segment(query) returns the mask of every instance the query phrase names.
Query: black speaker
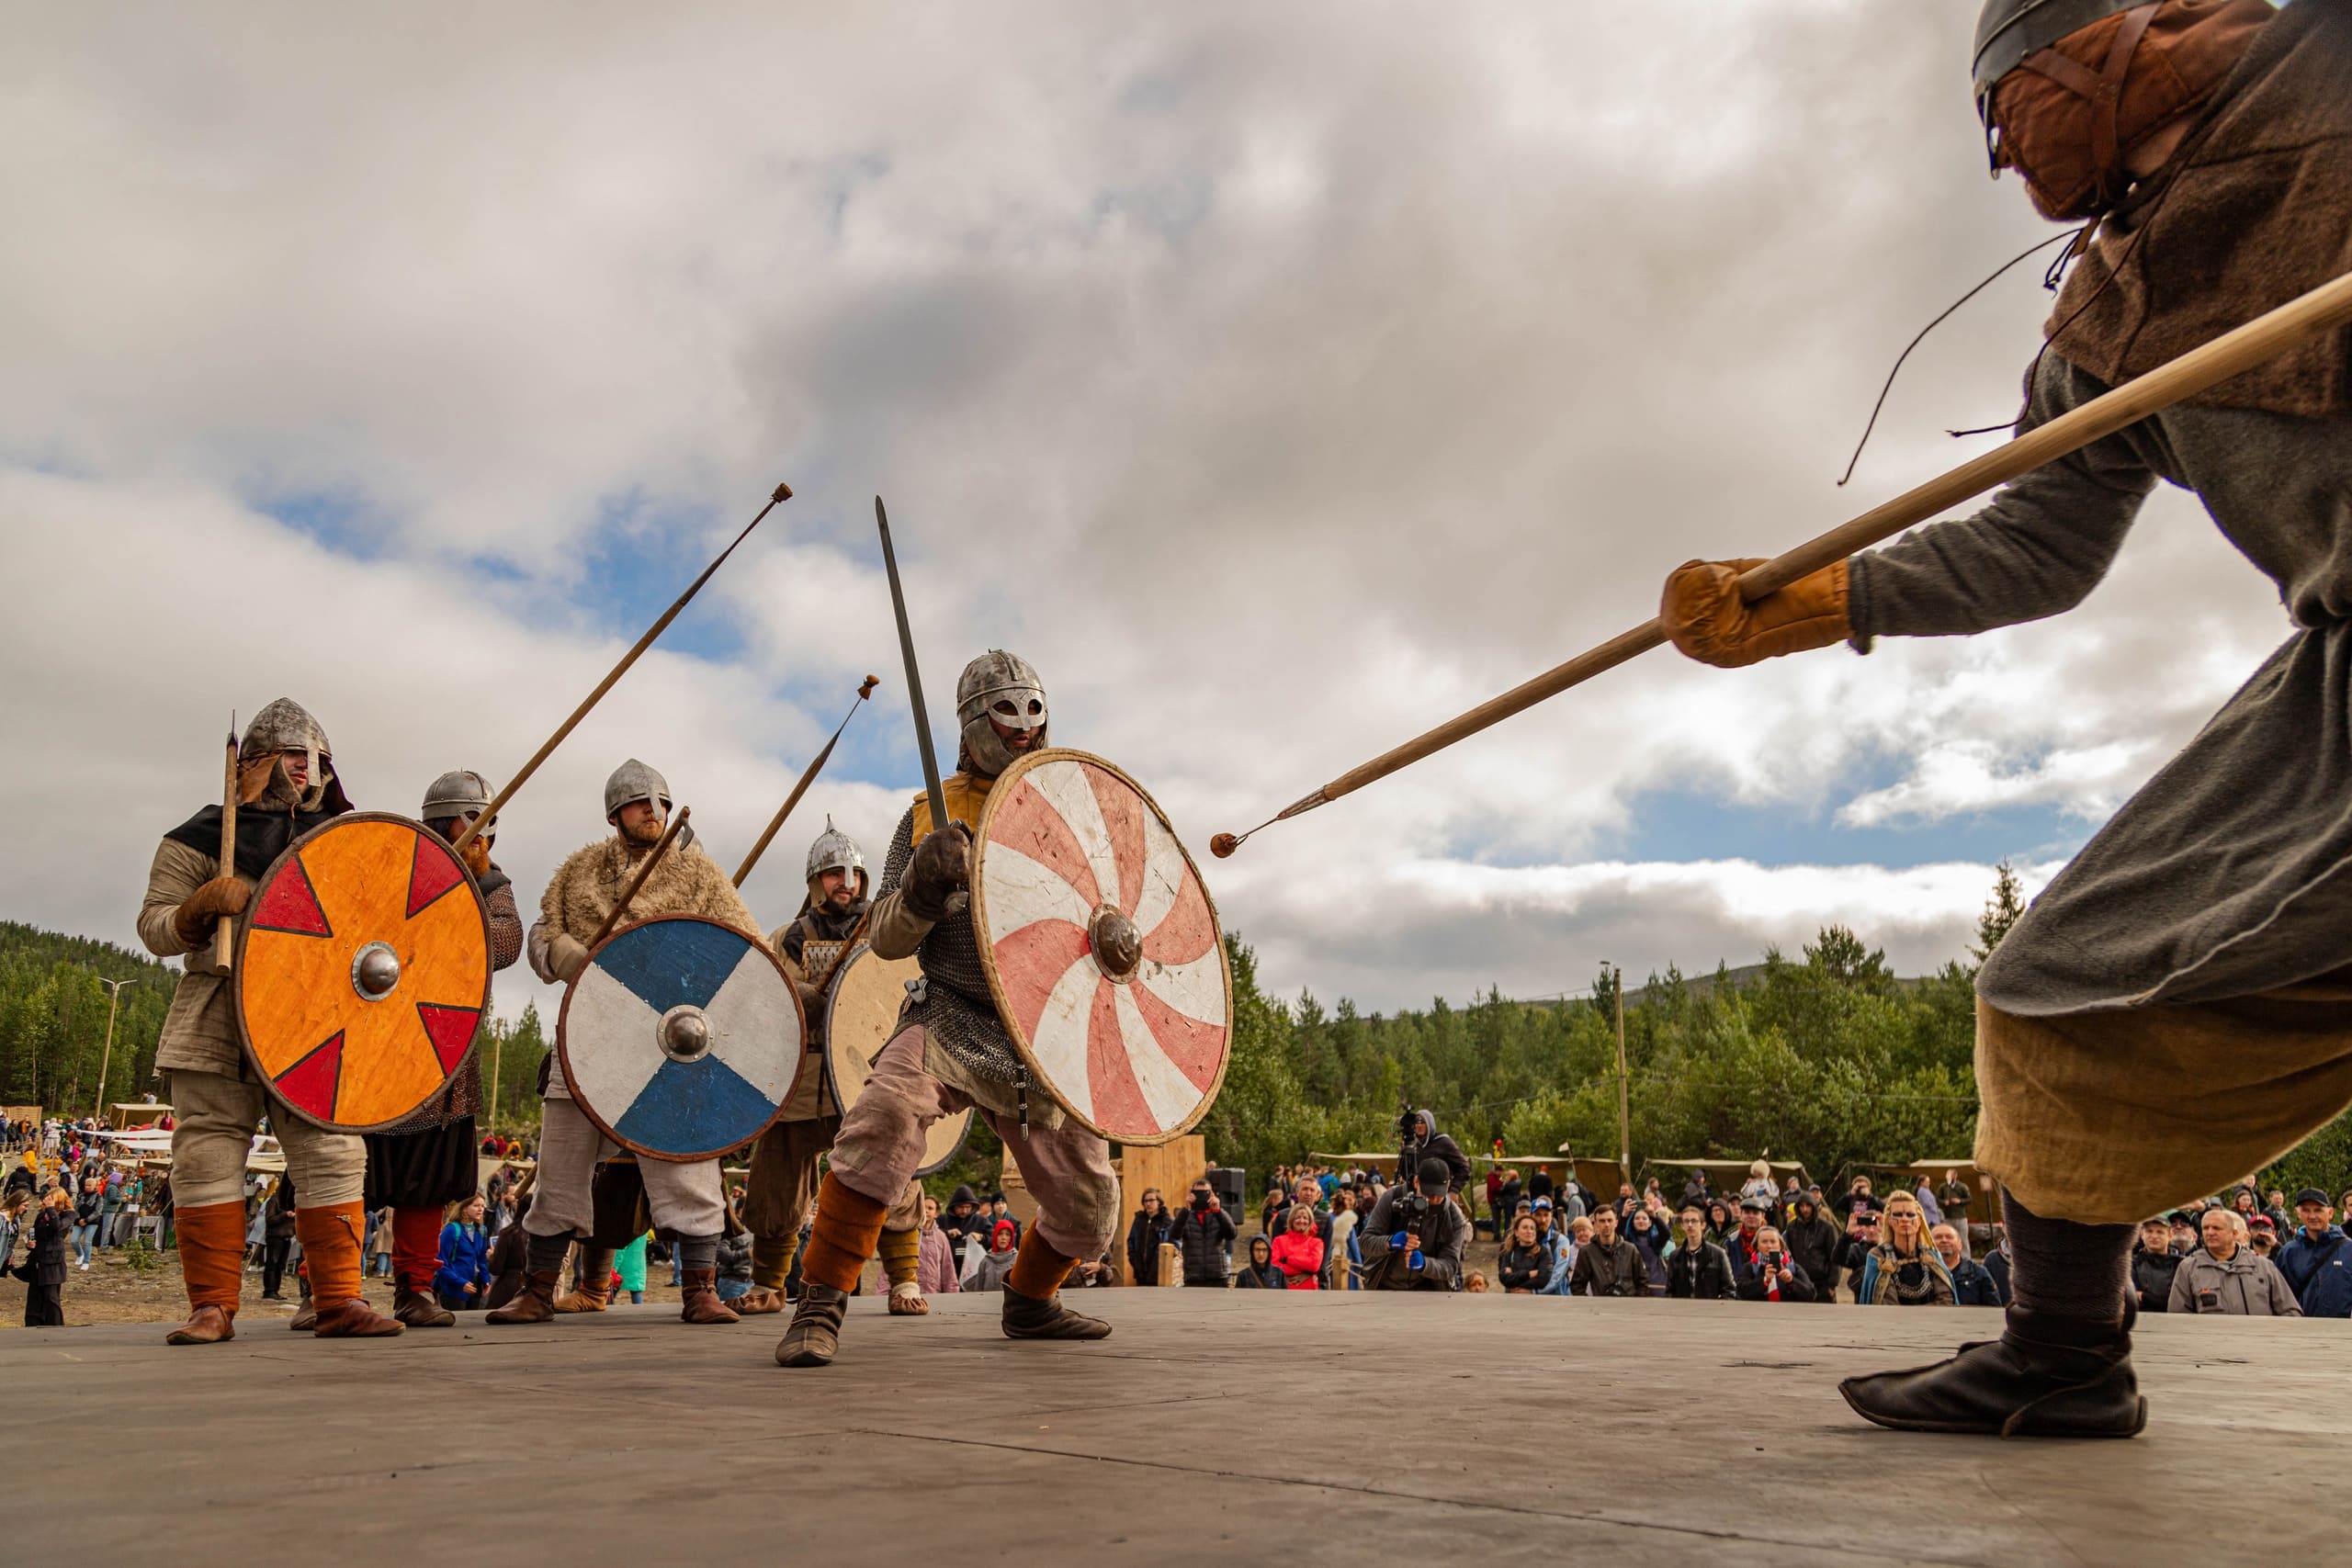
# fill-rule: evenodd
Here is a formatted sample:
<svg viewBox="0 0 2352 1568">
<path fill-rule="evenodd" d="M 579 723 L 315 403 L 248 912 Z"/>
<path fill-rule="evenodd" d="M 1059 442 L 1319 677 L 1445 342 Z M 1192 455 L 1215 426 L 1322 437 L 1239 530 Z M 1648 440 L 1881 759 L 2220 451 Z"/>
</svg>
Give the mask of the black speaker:
<svg viewBox="0 0 2352 1568">
<path fill-rule="evenodd" d="M 1246 1173 L 1242 1168 L 1212 1167 L 1205 1173 L 1207 1180 L 1223 1208 L 1231 1212 L 1240 1212 L 1246 1205 Z"/>
</svg>

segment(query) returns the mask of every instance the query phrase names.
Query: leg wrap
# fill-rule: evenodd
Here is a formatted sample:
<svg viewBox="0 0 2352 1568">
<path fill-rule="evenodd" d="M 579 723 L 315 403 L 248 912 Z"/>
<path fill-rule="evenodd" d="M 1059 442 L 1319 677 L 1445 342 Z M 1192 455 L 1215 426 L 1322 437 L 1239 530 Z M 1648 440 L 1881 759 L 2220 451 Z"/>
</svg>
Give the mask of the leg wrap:
<svg viewBox="0 0 2352 1568">
<path fill-rule="evenodd" d="M 1045 1301 L 1056 1293 L 1076 1260 L 1061 1254 L 1042 1239 L 1039 1231 L 1034 1226 L 1021 1239 L 1015 1261 L 1004 1278 L 1005 1287 L 1035 1300 Z"/>
<path fill-rule="evenodd" d="M 920 1233 L 913 1230 L 892 1230 L 886 1228 L 879 1233 L 878 1250 L 888 1280 L 893 1285 L 914 1282 L 917 1279 L 920 1247 Z"/>
<path fill-rule="evenodd" d="M 176 1208 L 181 1268 L 191 1309 L 211 1305 L 233 1316 L 239 1304 L 245 1217 L 242 1201 Z"/>
<path fill-rule="evenodd" d="M 2012 1288 L 2015 1306 L 2027 1312 L 2056 1318 L 2113 1323 L 2121 1319 L 2129 1283 L 2130 1256 L 2135 1227 L 2128 1224 L 2094 1224 L 2046 1218 L 2032 1213 L 2012 1191 L 2001 1189 L 2002 1208 L 2012 1258 Z"/>
<path fill-rule="evenodd" d="M 392 1220 L 393 1277 L 397 1283 L 418 1292 L 429 1292 L 438 1268 L 438 1247 L 442 1213 L 438 1206 L 396 1207 Z"/>
<path fill-rule="evenodd" d="M 829 1171 L 820 1185 L 818 1210 L 802 1265 L 804 1280 L 844 1292 L 854 1291 L 865 1264 L 874 1254 L 888 1206 L 849 1188 Z"/>
<path fill-rule="evenodd" d="M 303 1247 L 312 1298 L 322 1311 L 361 1297 L 360 1237 L 365 1220 L 362 1203 L 355 1201 L 320 1206 L 299 1206 L 296 1211 L 297 1234 Z"/>
</svg>

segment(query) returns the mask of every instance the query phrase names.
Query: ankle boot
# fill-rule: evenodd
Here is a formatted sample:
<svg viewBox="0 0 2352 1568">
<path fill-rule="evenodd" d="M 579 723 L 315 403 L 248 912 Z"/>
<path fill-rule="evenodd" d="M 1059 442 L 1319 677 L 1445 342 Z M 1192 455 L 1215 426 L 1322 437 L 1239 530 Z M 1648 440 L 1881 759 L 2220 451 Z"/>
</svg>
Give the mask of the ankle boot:
<svg viewBox="0 0 2352 1568">
<path fill-rule="evenodd" d="M 591 1248 L 586 1253 L 581 1288 L 555 1298 L 551 1309 L 558 1314 L 600 1313 L 605 1310 L 611 1289 L 614 1252 L 608 1248 Z"/>
<path fill-rule="evenodd" d="M 300 1304 L 296 1314 L 288 1323 L 289 1332 L 311 1332 L 315 1328 L 319 1314 L 314 1298 L 307 1293 L 300 1297 Z"/>
<path fill-rule="evenodd" d="M 1007 1286 L 1002 1289 L 1001 1331 L 1010 1338 L 1095 1340 L 1106 1337 L 1113 1332 L 1111 1324 L 1073 1312 L 1060 1303 L 1058 1292 L 1045 1299 L 1032 1298 Z"/>
<path fill-rule="evenodd" d="M 1902 1430 L 2018 1436 L 2129 1438 L 2143 1430 L 2146 1421 L 2146 1400 L 2139 1394 L 2130 1355 L 2130 1329 L 2137 1312 L 2129 1305 L 2120 1323 L 2057 1318 L 2010 1306 L 2000 1339 L 1963 1346 L 1957 1356 L 1931 1366 L 1845 1380 L 1838 1387 L 1851 1408 L 1876 1425 Z"/>
<path fill-rule="evenodd" d="M 788 1367 L 816 1367 L 828 1365 L 836 1355 L 848 1297 L 842 1290 L 807 1281 L 790 1326 L 774 1352 L 778 1364 Z"/>
<path fill-rule="evenodd" d="M 432 1295 L 403 1281 L 396 1282 L 394 1317 L 408 1327 L 451 1327 L 457 1322 L 454 1314 L 442 1307 Z"/>
<path fill-rule="evenodd" d="M 241 1289 L 243 1251 L 243 1204 L 234 1201 L 223 1203 L 187 1206 L 178 1211 L 179 1259 L 192 1310 L 187 1323 L 166 1334 L 166 1342 L 172 1346 L 213 1343 L 233 1338 L 233 1322 Z"/>
<path fill-rule="evenodd" d="M 314 1334 L 318 1337 L 371 1337 L 397 1336 L 404 1331 L 404 1324 L 375 1312 L 363 1299 L 354 1297 L 344 1301 L 319 1307 L 315 1314 Z"/>
<path fill-rule="evenodd" d="M 730 1324 L 740 1321 L 740 1316 L 718 1297 L 715 1288 L 716 1269 L 705 1268 L 682 1269 L 682 1321 L 697 1324 Z"/>
<path fill-rule="evenodd" d="M 208 1303 L 195 1307 L 187 1322 L 167 1334 L 165 1343 L 175 1346 L 213 1343 L 234 1338 L 232 1315 L 220 1307 Z"/>
<path fill-rule="evenodd" d="M 503 1306 L 487 1313 L 485 1322 L 495 1325 L 548 1323 L 556 1314 L 555 1292 L 560 1281 L 560 1273 L 559 1269 L 532 1270 L 526 1272 L 524 1288 Z"/>
</svg>

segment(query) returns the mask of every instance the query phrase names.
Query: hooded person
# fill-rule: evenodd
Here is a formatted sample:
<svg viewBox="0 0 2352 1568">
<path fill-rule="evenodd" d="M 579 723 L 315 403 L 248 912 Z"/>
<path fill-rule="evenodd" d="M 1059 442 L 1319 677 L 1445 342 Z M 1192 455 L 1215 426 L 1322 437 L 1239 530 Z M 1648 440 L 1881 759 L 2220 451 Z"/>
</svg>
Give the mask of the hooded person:
<svg viewBox="0 0 2352 1568">
<path fill-rule="evenodd" d="M 1405 1120 L 1402 1129 L 1404 1150 L 1399 1168 L 1401 1179 L 1408 1178 L 1424 1156 L 1442 1159 L 1447 1167 L 1451 1190 L 1460 1192 L 1469 1185 L 1472 1172 L 1469 1161 L 1451 1136 L 1439 1131 L 1432 1111 L 1423 1109 L 1412 1111 Z M 1510 1179 L 1515 1186 L 1519 1180 L 1515 1171 Z"/>
<path fill-rule="evenodd" d="M 619 1153 L 572 1100 L 557 1055 L 548 1056 L 535 1201 L 522 1224 L 531 1238 L 523 1291 L 485 1321 L 501 1325 L 543 1323 L 560 1313 L 605 1310 L 613 1270 L 614 1251 L 593 1243 L 616 1227 L 597 1224 L 596 1166 Z M 605 817 L 615 832 L 571 853 L 543 891 L 539 917 L 529 930 L 526 947 L 532 969 L 545 982 L 569 985 L 586 967 L 592 942 L 667 828 L 673 801 L 662 774 L 633 758 L 611 773 L 604 792 Z M 728 1225 L 719 1160 L 686 1162 L 644 1159 L 636 1165 L 653 1226 L 681 1255 L 682 1320 L 697 1324 L 734 1323 L 739 1318 L 716 1294 L 718 1247 Z M 767 952 L 767 941 L 727 874 L 693 839 L 691 829 L 683 829 L 623 913 L 631 923 L 663 915 L 691 915 L 728 927 Z M 582 1288 L 558 1300 L 556 1292 L 567 1250 L 576 1237 L 586 1251 Z"/>
<path fill-rule="evenodd" d="M 831 1149 L 842 1119 L 825 1067 L 827 998 L 831 983 L 863 931 L 869 908 L 869 880 L 862 850 L 849 835 L 835 828 L 829 815 L 824 830 L 812 843 L 806 861 L 807 897 L 794 919 L 772 934 L 771 942 L 800 995 L 808 1022 L 807 1062 L 792 1099 L 753 1147 L 746 1192 L 743 1220 L 752 1237 L 752 1289 L 731 1303 L 740 1315 L 780 1312 L 801 1224 L 816 1197 L 819 1158 Z M 890 1289 L 888 1309 L 892 1315 L 923 1314 L 930 1311 L 919 1279 L 922 1186 L 911 1179 L 886 1219 L 879 1244 Z"/>
<path fill-rule="evenodd" d="M 1432 1153 L 1421 1160 L 1408 1179 L 1386 1189 L 1363 1222 L 1362 1248 L 1367 1260 L 1362 1286 L 1366 1290 L 1456 1290 L 1460 1287 L 1469 1224 L 1460 1206 L 1451 1198 L 1452 1174 L 1446 1160 Z"/>
<path fill-rule="evenodd" d="M 448 1206 L 476 1196 L 479 1187 L 476 1115 L 482 1103 L 480 1055 L 471 1054 L 434 1100 L 387 1132 L 366 1134 L 367 1166 L 365 1202 L 369 1213 L 389 1206 L 391 1211 L 391 1256 L 395 1294 L 394 1317 L 410 1327 L 453 1326 L 456 1317 L 435 1298 L 443 1217 Z M 510 878 L 490 858 L 497 826 L 493 820 L 460 852 L 484 899 L 492 970 L 509 968 L 520 954 L 525 936 Z M 492 793 L 482 775 L 469 769 L 440 774 L 425 791 L 418 819 L 451 842 L 488 807 Z"/>
<path fill-rule="evenodd" d="M 1818 1201 L 1810 1191 L 1800 1195 L 1792 1204 L 1795 1216 L 1781 1230 L 1788 1255 L 1819 1288 L 1815 1301 L 1834 1302 L 1837 1258 L 1843 1237 L 1839 1227 L 1820 1213 Z"/>
<path fill-rule="evenodd" d="M 2352 1103 L 2352 981 L 2341 938 L 2352 902 L 2352 331 L 2339 327 L 2013 481 L 1973 515 L 1917 529 L 1892 545 L 1838 561 L 1748 605 L 1736 584 L 1747 561 L 1690 561 L 1668 579 L 1660 620 L 1686 655 L 1723 668 L 1846 641 L 1863 652 L 1881 636 L 1963 636 L 2064 613 L 2097 586 L 2159 480 L 2193 491 L 2238 551 L 2274 582 L 2294 628 L 2277 651 L 2055 877 L 1977 973 L 1977 1167 L 1999 1182 L 2013 1292 L 2003 1335 L 1939 1364 L 1841 1384 L 1856 1413 L 1883 1427 L 1950 1432 L 2130 1437 L 2147 1418 L 2130 1360 L 2129 1263 L 2136 1220 L 2259 1168 Z M 2021 434 L 2352 269 L 2352 6 L 2245 0 L 1988 0 L 1980 17 L 1973 77 L 1995 170 L 2016 168 L 2044 215 L 2088 222 L 2026 387 Z"/>
<path fill-rule="evenodd" d="M 157 1043 L 156 1067 L 167 1075 L 176 1120 L 171 1135 L 174 1215 L 191 1315 L 166 1336 L 172 1345 L 211 1343 L 233 1337 L 244 1247 L 244 1178 L 253 1135 L 266 1114 L 303 1203 L 294 1217 L 306 1258 L 315 1316 L 296 1321 L 323 1338 L 400 1334 L 402 1325 L 372 1311 L 360 1297 L 366 1150 L 357 1135 L 326 1132 L 280 1106 L 252 1072 L 241 1046 L 228 971 L 215 964 L 213 942 L 218 921 L 239 919 L 267 869 L 294 840 L 350 809 L 326 735 L 309 711 L 281 697 L 256 712 L 238 744 L 238 810 L 233 865 L 219 863 L 221 806 L 209 805 L 165 835 L 153 858 L 137 924 L 142 942 L 158 957 L 181 957 L 185 968 Z"/>
<path fill-rule="evenodd" d="M 1003 1277 L 1002 1333 L 1020 1339 L 1095 1340 L 1110 1334 L 1110 1325 L 1074 1312 L 1058 1300 L 1059 1286 L 1078 1259 L 1101 1258 L 1118 1231 L 1120 1194 L 1106 1140 L 1069 1118 L 1049 1098 L 1028 1094 L 1028 1075 L 996 1011 L 968 906 L 972 834 L 993 784 L 1016 759 L 1047 745 L 1047 695 L 1034 668 L 1014 655 L 993 649 L 967 664 L 956 685 L 960 739 L 956 773 L 941 785 L 948 823 L 934 823 L 927 795 L 917 797 L 894 832 L 868 926 L 871 949 L 885 960 L 916 956 L 922 971 L 859 1098 L 842 1118 L 802 1264 L 804 1292 L 775 1355 L 787 1368 L 824 1366 L 835 1356 L 848 1297 L 922 1157 L 925 1131 L 937 1119 L 973 1108 L 1007 1145 L 1039 1210 Z"/>
</svg>

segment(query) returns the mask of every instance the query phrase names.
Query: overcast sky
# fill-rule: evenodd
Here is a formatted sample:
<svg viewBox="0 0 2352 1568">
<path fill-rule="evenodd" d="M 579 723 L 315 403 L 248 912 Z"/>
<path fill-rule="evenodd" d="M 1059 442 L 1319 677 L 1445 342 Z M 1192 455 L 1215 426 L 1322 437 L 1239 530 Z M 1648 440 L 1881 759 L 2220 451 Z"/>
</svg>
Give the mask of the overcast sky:
<svg viewBox="0 0 2352 1568">
<path fill-rule="evenodd" d="M 1054 739 L 1113 759 L 1155 792 L 1273 988 L 1381 1008 L 1583 986 L 1600 963 L 1711 969 L 1845 920 L 1912 972 L 1960 956 L 2000 857 L 2040 884 L 2286 635 L 2275 593 L 2177 493 L 2153 502 L 2111 578 L 2078 612 L 2039 626 L 1714 672 L 1661 651 L 1212 863 L 1209 835 L 1249 826 L 1364 759 L 1653 614 L 1664 573 L 1691 556 L 1771 555 L 1991 445 L 1941 433 L 2010 418 L 2047 303 L 2033 262 L 1996 284 L 1914 355 L 1852 485 L 1834 486 L 1890 358 L 1923 321 L 2044 230 L 2015 181 L 1988 182 L 1965 79 L 1974 0 L 1722 0 L 1702 6 L 1120 6 L 176 7 L 13 6 L 0 62 L 0 660 L 15 821 L 0 916 L 127 942 L 155 839 L 217 793 L 221 728 L 284 694 L 319 715 L 357 803 L 409 812 L 444 768 L 509 774 L 780 479 L 797 491 L 507 810 L 497 852 L 528 905 L 560 858 L 601 832 L 600 782 L 626 756 L 653 762 L 731 867 L 869 671 L 885 684 L 746 891 L 772 924 L 797 904 L 800 856 L 828 812 L 879 852 L 920 775 L 870 507 L 888 497 L 944 750 L 956 671 L 989 645 L 1023 652 L 1051 687 Z M 501 1010 L 541 993 L 517 970 Z"/>
</svg>

